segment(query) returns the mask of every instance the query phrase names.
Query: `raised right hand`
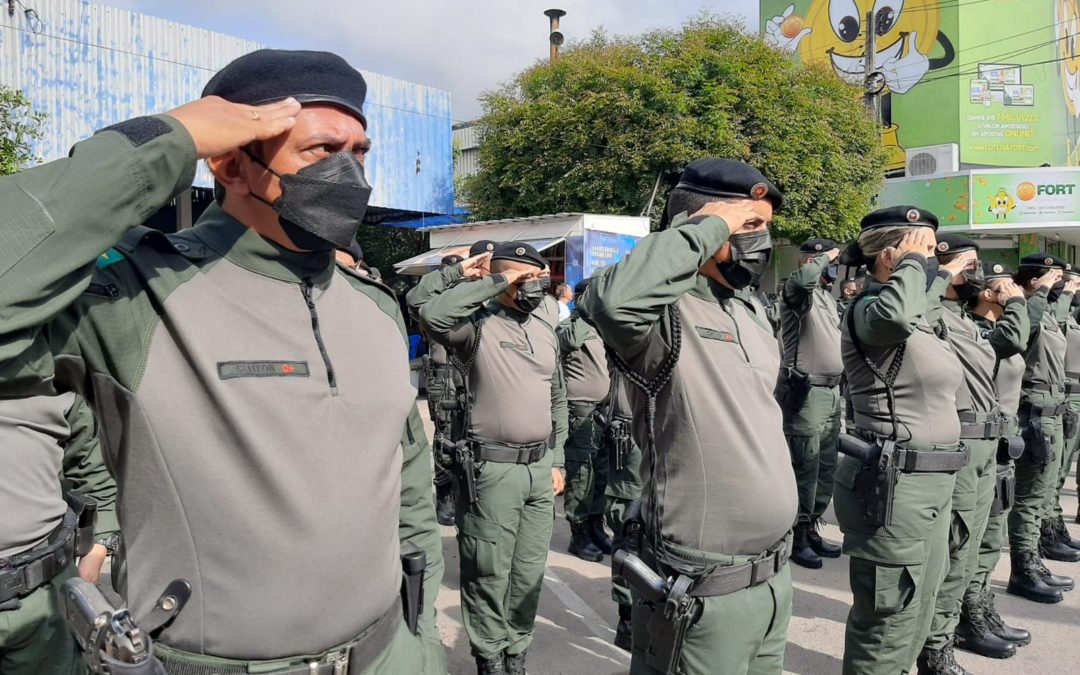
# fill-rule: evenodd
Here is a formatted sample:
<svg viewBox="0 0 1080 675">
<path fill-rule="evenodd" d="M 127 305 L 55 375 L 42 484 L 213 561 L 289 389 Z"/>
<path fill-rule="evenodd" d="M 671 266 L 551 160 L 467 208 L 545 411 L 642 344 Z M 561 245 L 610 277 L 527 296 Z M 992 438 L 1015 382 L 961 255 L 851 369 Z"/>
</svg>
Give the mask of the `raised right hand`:
<svg viewBox="0 0 1080 675">
<path fill-rule="evenodd" d="M 231 103 L 220 97 L 210 96 L 186 104 L 166 113 L 181 123 L 193 138 L 198 158 L 214 157 L 257 141 L 270 139 L 286 132 L 294 126 L 301 107 L 299 102 L 291 98 L 277 102 L 259 106 Z"/>
<path fill-rule="evenodd" d="M 690 217 L 715 216 L 724 220 L 728 227 L 730 236 L 740 233 L 758 229 L 766 224 L 763 218 L 748 204 L 744 202 L 729 202 L 715 201 L 706 204 L 697 212 Z"/>
<path fill-rule="evenodd" d="M 1001 304 L 1010 299 L 1018 297 L 1024 297 L 1023 291 L 1015 282 L 1010 279 L 1001 279 L 996 285 L 991 288 L 1000 296 Z"/>
<path fill-rule="evenodd" d="M 830 262 L 836 262 L 841 252 L 840 248 L 835 248 L 829 250 L 825 252 L 827 256 L 828 255 Z"/>
<path fill-rule="evenodd" d="M 477 278 L 483 276 L 489 268 L 489 265 L 492 254 L 491 252 L 486 252 L 466 259 L 461 262 L 464 278 Z"/>
<path fill-rule="evenodd" d="M 1036 280 L 1037 287 L 1050 288 L 1060 281 L 1063 275 L 1063 271 L 1056 268 L 1054 268 L 1049 270 L 1043 275 Z"/>
<path fill-rule="evenodd" d="M 501 274 L 506 278 L 510 285 L 519 285 L 534 278 L 541 276 L 542 270 L 534 268 L 535 269 L 510 269 L 504 270 Z"/>
<path fill-rule="evenodd" d="M 926 258 L 933 256 L 936 244 L 936 237 L 933 230 L 927 227 L 918 227 L 905 234 L 896 247 L 896 259 L 899 260 L 909 253 L 916 253 Z"/>
</svg>

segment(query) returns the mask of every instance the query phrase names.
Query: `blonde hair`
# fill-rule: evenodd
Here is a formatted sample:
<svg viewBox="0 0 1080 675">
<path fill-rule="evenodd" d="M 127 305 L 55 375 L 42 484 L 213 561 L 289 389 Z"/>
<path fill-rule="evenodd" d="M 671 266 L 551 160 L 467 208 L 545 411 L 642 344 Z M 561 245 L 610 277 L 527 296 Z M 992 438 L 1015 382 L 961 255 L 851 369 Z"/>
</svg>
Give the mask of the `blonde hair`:
<svg viewBox="0 0 1080 675">
<path fill-rule="evenodd" d="M 861 233 L 858 240 L 859 247 L 868 265 L 876 265 L 877 258 L 884 249 L 898 244 L 909 231 L 914 230 L 914 226 L 890 226 L 866 230 Z"/>
</svg>

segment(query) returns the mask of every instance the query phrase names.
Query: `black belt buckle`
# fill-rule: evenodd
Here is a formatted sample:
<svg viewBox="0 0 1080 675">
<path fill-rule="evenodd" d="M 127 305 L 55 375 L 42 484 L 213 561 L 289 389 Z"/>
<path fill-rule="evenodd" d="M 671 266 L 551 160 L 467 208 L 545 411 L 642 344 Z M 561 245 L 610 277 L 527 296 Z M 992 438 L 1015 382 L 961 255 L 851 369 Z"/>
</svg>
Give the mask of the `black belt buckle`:
<svg viewBox="0 0 1080 675">
<path fill-rule="evenodd" d="M 760 558 L 751 561 L 751 577 L 749 586 L 752 587 L 756 586 L 772 577 L 774 572 L 773 568 L 775 564 L 775 556 L 770 555 L 766 558 Z"/>
</svg>

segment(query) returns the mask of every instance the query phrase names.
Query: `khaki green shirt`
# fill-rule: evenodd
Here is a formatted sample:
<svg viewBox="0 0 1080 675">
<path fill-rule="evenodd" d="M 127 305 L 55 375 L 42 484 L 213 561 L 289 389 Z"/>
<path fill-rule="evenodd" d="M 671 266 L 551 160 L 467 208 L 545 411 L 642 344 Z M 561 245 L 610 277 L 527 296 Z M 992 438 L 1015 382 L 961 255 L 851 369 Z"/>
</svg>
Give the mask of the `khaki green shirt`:
<svg viewBox="0 0 1080 675">
<path fill-rule="evenodd" d="M 610 378 L 603 343 L 599 336 L 579 315 L 575 309 L 570 318 L 560 324 L 556 331 L 562 358 L 568 401 L 579 401 L 591 403 L 600 403 L 607 397 L 610 386 Z"/>
<path fill-rule="evenodd" d="M 792 273 L 785 283 L 779 300 L 781 323 L 781 338 L 783 346 L 783 366 L 795 368 L 804 374 L 832 376 L 841 374 L 843 370 L 840 343 L 840 319 L 836 300 L 820 283 L 821 276 L 830 263 L 828 254 L 819 254 Z"/>
<path fill-rule="evenodd" d="M 994 378 L 995 367 L 999 359 L 1006 359 L 1020 353 L 1025 345 L 1029 330 L 1026 303 L 1022 298 L 1013 298 L 1006 302 L 1003 315 L 991 328 L 983 329 L 968 315 L 960 301 L 948 299 L 942 301 L 945 311 L 941 319 L 949 342 L 963 367 L 965 383 L 963 400 L 958 403 L 958 409 L 981 413 L 988 413 L 998 409 L 998 396 Z"/>
<path fill-rule="evenodd" d="M 1065 370 L 1064 363 L 1067 347 L 1067 342 L 1064 334 L 1061 330 L 1053 309 L 1048 303 L 1048 289 L 1040 288 L 1034 292 L 1028 300 L 1028 306 L 1032 327 L 1032 337 L 1028 343 L 1025 358 L 1027 366 L 1023 378 L 1023 387 L 1025 391 L 1046 387 L 1052 388 L 1055 395 L 1062 394 L 1065 381 Z"/>
</svg>

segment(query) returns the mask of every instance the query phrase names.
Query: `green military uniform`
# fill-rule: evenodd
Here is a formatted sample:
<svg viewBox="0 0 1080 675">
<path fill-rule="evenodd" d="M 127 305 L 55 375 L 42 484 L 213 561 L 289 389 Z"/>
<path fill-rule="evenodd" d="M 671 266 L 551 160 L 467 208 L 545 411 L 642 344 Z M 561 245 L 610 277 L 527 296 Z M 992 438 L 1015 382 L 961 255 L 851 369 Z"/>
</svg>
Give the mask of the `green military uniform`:
<svg viewBox="0 0 1080 675">
<path fill-rule="evenodd" d="M 441 543 L 431 501 L 430 458 L 409 377 L 403 320 L 392 292 L 334 262 L 332 251 L 298 254 L 264 238 L 213 205 L 192 229 L 168 236 L 137 226 L 190 185 L 196 169 L 196 150 L 190 134 L 170 116 L 131 120 L 76 145 L 70 157 L 0 180 L 0 201 L 5 207 L 0 267 L 0 394 L 7 397 L 72 390 L 85 394 L 97 413 L 104 450 L 119 486 L 118 515 L 124 532 L 119 587 L 137 621 L 146 617 L 170 580 L 183 577 L 192 583 L 192 598 L 155 644 L 166 664 L 259 662 L 255 669 L 301 663 L 359 640 L 371 661 L 354 660 L 352 668 L 365 673 L 446 672 L 433 609 L 442 574 Z M 407 543 L 421 548 L 428 556 L 419 640 L 407 632 L 399 603 L 403 569 L 398 550 Z M 362 448 L 355 443 L 358 422 L 365 428 Z"/>
<path fill-rule="evenodd" d="M 997 479 L 997 456 L 999 439 L 1008 432 L 1008 426 L 998 404 L 994 378 L 997 361 L 1019 354 L 1025 346 L 1030 330 L 1025 301 L 1021 297 L 1007 301 L 1002 316 L 990 331 L 985 332 L 968 316 L 963 301 L 944 298 L 941 303 L 941 310 L 929 313 L 933 321 L 936 317 L 939 334 L 945 335 L 963 368 L 965 384 L 956 402 L 961 424 L 961 438 L 970 456 L 969 463 L 958 471 L 952 498 L 952 521 L 949 536 L 949 567 L 938 593 L 935 613 L 925 645 L 926 650 L 939 652 L 950 647 L 959 619 L 963 597 L 979 566 L 980 548 L 993 503 Z M 939 252 L 958 253 L 977 250 L 974 242 L 956 235 L 946 235 L 939 239 Z"/>
<path fill-rule="evenodd" d="M 631 433 L 634 416 L 628 397 L 628 384 L 615 368 L 610 368 L 611 386 L 605 416 L 611 424 L 600 433 L 608 458 L 609 474 L 605 489 L 605 519 L 614 536 L 614 548 L 625 548 L 623 529 L 625 516 L 632 503 L 641 497 L 642 484 L 640 475 L 641 449 L 634 441 Z M 620 616 L 625 615 L 625 620 L 629 620 L 628 610 L 632 603 L 631 591 L 622 577 L 614 576 L 612 588 L 612 599 L 620 606 Z M 620 452 L 624 455 L 620 459 L 615 455 Z"/>
<path fill-rule="evenodd" d="M 995 499 L 981 538 L 971 545 L 977 546 L 977 559 L 965 593 L 961 609 L 961 619 L 956 631 L 958 647 L 1001 658 L 1009 652 L 994 637 L 1000 638 L 1020 646 L 1030 643 L 1030 633 L 1007 626 L 994 608 L 994 595 L 990 587 L 990 578 L 999 561 L 1006 534 L 1006 524 L 1015 476 L 1015 465 L 1007 451 L 998 450 L 996 466 Z M 1019 435 L 1018 412 L 1022 379 L 1026 366 L 1023 354 L 1017 353 L 1004 359 L 998 351 L 999 359 L 995 365 L 995 389 L 998 405 L 1006 426 L 1003 438 L 1017 443 Z M 1002 336 L 996 329 L 997 321 L 975 316 L 974 320 L 985 338 L 994 343 L 994 339 Z M 987 278 L 1010 278 L 1011 272 L 1002 265 L 984 264 Z M 1025 347 L 1030 334 L 1030 317 L 1023 340 Z M 1006 304 L 1015 305 L 1020 304 L 1009 300 Z"/>
<path fill-rule="evenodd" d="M 820 281 L 831 262 L 828 253 L 818 253 L 788 277 L 777 303 L 780 307 L 783 360 L 775 395 L 784 412 L 784 428 L 799 494 L 799 508 L 795 531 L 795 551 L 811 548 L 810 532 L 822 517 L 831 499 L 841 423 L 840 381 L 843 370 L 840 349 L 840 319 L 836 301 Z M 819 551 L 800 564 L 820 567 Z M 827 244 L 817 243 L 819 249 Z"/>
<path fill-rule="evenodd" d="M 594 277 L 578 308 L 629 368 L 629 376 L 650 380 L 668 370 L 671 379 L 649 395 L 636 385 L 628 394 L 634 411 L 634 438 L 642 449 L 643 560 L 663 576 L 683 574 L 695 579 L 694 602 L 700 617 L 688 628 L 677 673 L 781 673 L 791 607 L 792 588 L 786 550 L 796 507 L 796 488 L 786 457 L 780 410 L 772 396 L 780 359 L 770 326 L 756 317 L 754 306 L 698 272 L 729 239 L 727 223 L 715 217 L 689 219 L 685 213 L 673 217 L 671 230 L 650 235 L 602 276 Z M 632 673 L 636 675 L 659 672 L 647 662 L 660 636 L 654 629 L 664 610 L 634 591 Z M 717 580 L 742 572 L 746 578 L 716 592 Z M 655 420 L 647 415 L 654 394 Z M 763 570 L 759 576 L 748 573 L 751 566 Z"/>
<path fill-rule="evenodd" d="M 1025 451 L 1016 464 L 1015 502 L 1008 518 L 1009 540 L 1012 562 L 1008 592 L 1044 602 L 1056 602 L 1062 600 L 1061 591 L 1047 587 L 1048 572 L 1042 564 L 1039 549 L 1042 522 L 1054 493 L 1060 460 L 1064 446 L 1062 416 L 1066 407 L 1064 390 L 1066 339 L 1048 302 L 1048 290 L 1039 287 L 1027 300 L 1033 330 L 1025 355 L 1026 367 L 1022 382 L 1022 393 L 1019 411 L 1019 423 L 1025 442 Z M 1033 265 L 1027 256 L 1021 263 L 1021 267 Z M 1057 266 L 1050 257 L 1038 261 L 1052 260 L 1044 269 Z"/>
<path fill-rule="evenodd" d="M 1049 499 L 1042 525 L 1043 540 L 1049 539 L 1051 545 L 1056 547 L 1056 557 L 1066 559 L 1075 558 L 1080 559 L 1080 552 L 1073 555 L 1066 549 L 1080 546 L 1069 534 L 1064 522 L 1060 500 L 1061 492 L 1080 449 L 1080 325 L 1072 312 L 1074 293 L 1063 293 L 1054 304 L 1053 311 L 1067 342 L 1064 362 L 1065 378 L 1065 391 L 1070 412 L 1068 413 L 1076 422 L 1065 436 L 1062 455 L 1057 461 L 1057 475 L 1053 492 Z M 1069 276 L 1074 275 L 1070 267 Z"/>
<path fill-rule="evenodd" d="M 76 645 L 59 610 L 57 588 L 75 573 L 74 559 L 54 576 L 38 580 L 33 587 L 14 592 L 15 570 L 23 571 L 35 552 L 42 552 L 60 529 L 68 509 L 62 493 L 72 491 L 94 499 L 97 504 L 96 539 L 103 539 L 118 532 L 115 510 L 116 488 L 103 463 L 94 417 L 82 398 L 70 393 L 60 395 L 0 400 L 0 511 L 4 515 L 0 520 L 0 671 L 6 675 L 63 675 L 85 671 Z M 26 558 L 24 565 L 15 562 L 20 558 Z"/>
<path fill-rule="evenodd" d="M 610 378 L 603 343 L 597 333 L 575 312 L 556 329 L 566 386 L 569 416 L 569 432 L 565 448 L 566 474 L 566 487 L 564 495 L 564 511 L 576 538 L 582 539 L 582 543 L 593 543 L 604 534 L 605 493 L 608 476 L 608 457 L 597 435 L 594 414 L 609 394 Z"/>
<path fill-rule="evenodd" d="M 462 363 L 471 402 L 466 432 L 477 463 L 475 478 L 476 502 L 470 502 L 463 467 L 456 468 L 458 545 L 461 559 L 461 605 L 466 633 L 478 663 L 523 655 L 530 645 L 551 535 L 554 503 L 552 467 L 563 467 L 562 449 L 566 434 L 566 402 L 558 365 L 558 351 L 550 307 L 546 303 L 530 314 L 503 305 L 494 299 L 510 287 L 504 275 L 495 274 L 474 282 L 456 285 L 432 297 L 419 311 L 424 330 Z"/>
<path fill-rule="evenodd" d="M 868 278 L 867 290 L 850 306 L 842 328 L 842 352 L 854 415 L 854 434 L 879 445 L 893 438 L 904 453 L 900 472 L 896 475 L 891 520 L 882 525 L 866 520 L 864 476 L 877 476 L 876 463 L 864 468 L 860 460 L 846 455 L 839 459 L 835 478 L 834 509 L 844 537 L 843 550 L 850 555 L 850 583 L 854 598 L 847 621 L 843 673 L 905 673 L 912 667 L 929 632 L 937 593 L 947 568 L 949 516 L 956 471 L 966 459 L 959 444 L 960 424 L 955 412 L 964 372 L 948 342 L 936 335 L 927 317 L 951 279 L 947 273 L 937 275 L 928 293 L 926 260 L 922 255 L 909 254 L 898 260 L 886 284 Z M 876 211 L 863 219 L 864 230 L 888 226 L 937 227 L 936 216 L 907 206 Z"/>
</svg>

